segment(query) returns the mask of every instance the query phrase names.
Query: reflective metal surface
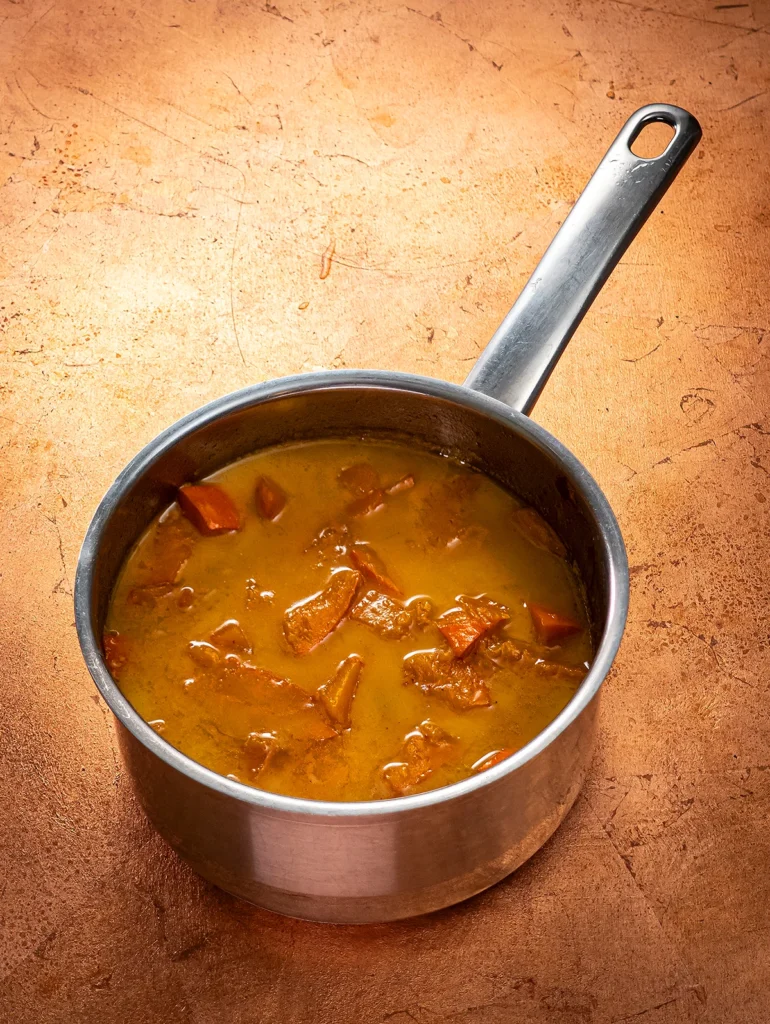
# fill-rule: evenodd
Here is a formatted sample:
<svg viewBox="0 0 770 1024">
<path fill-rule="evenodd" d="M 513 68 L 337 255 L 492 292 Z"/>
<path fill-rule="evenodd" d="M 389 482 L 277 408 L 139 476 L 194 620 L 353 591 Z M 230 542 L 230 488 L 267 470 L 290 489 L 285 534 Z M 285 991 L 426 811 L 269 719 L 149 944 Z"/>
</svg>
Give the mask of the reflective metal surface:
<svg viewBox="0 0 770 1024">
<path fill-rule="evenodd" d="M 592 751 L 597 695 L 619 645 L 627 613 L 628 573 L 622 538 L 609 505 L 590 475 L 565 447 L 522 413 L 483 393 L 486 389 L 525 410 L 530 407 L 590 301 L 697 140 L 697 122 L 684 123 L 682 148 L 668 147 L 655 171 L 657 184 L 642 186 L 625 219 L 618 208 L 565 278 L 574 224 L 564 235 L 569 219 L 532 278 L 548 290 L 548 304 L 539 300 L 538 284 L 516 304 L 465 387 L 405 374 L 361 371 L 310 374 L 257 385 L 211 403 L 164 431 L 125 468 L 103 499 L 86 534 L 76 574 L 75 613 L 82 651 L 98 689 L 116 716 L 123 755 L 148 816 L 173 847 L 203 875 L 229 891 L 278 912 L 318 920 L 341 922 L 384 921 L 421 913 L 458 902 L 498 881 L 534 853 L 558 826 L 580 790 Z M 535 739 L 499 766 L 449 787 L 385 801 L 338 803 L 302 800 L 259 791 L 219 776 L 174 749 L 138 716 L 109 675 L 99 645 L 110 593 L 123 558 L 156 513 L 173 499 L 176 487 L 257 449 L 289 441 L 360 434 L 391 437 L 449 454 L 478 468 L 537 508 L 562 537 L 585 582 L 596 652 L 590 671 L 566 709 Z M 660 106 L 637 113 L 619 137 L 627 147 L 646 119 L 678 109 Z M 589 232 L 591 208 L 598 212 L 595 197 L 581 210 Z M 603 253 L 588 269 L 584 261 L 594 249 Z M 582 266 L 585 271 L 582 288 L 573 287 Z M 555 316 L 544 316 L 550 302 Z"/>
<path fill-rule="evenodd" d="M 607 501 L 582 465 L 540 426 L 491 399 L 443 382 L 397 374 L 352 371 L 288 378 L 245 390 L 212 403 L 163 433 L 126 468 L 103 500 L 83 545 L 76 583 L 76 613 L 85 659 L 100 691 L 119 720 L 123 754 L 148 815 L 162 834 L 201 874 L 236 894 L 283 913 L 333 921 L 384 920 L 423 912 L 461 900 L 498 880 L 528 858 L 556 828 L 579 792 L 592 747 L 596 694 L 617 650 L 626 616 L 628 581 L 623 541 Z M 111 588 L 125 554 L 158 510 L 168 503 L 177 485 L 255 449 L 288 440 L 365 434 L 401 437 L 408 422 L 410 442 L 450 453 L 479 468 L 536 506 L 564 538 L 586 582 L 597 651 L 591 670 L 569 707 L 531 743 L 497 768 L 444 789 L 387 801 L 344 803 L 305 801 L 254 790 L 205 769 L 170 746 L 135 713 L 109 675 L 98 645 Z"/>
<path fill-rule="evenodd" d="M 651 104 L 636 111 L 624 125 L 558 232 L 515 303 L 466 380 L 467 386 L 491 395 L 524 412 L 530 411 L 563 351 L 591 303 L 700 140 L 702 131 L 696 119 L 684 109 L 666 104 Z M 674 129 L 674 134 L 663 153 L 653 158 L 637 157 L 630 148 L 646 125 L 661 121 Z"/>
</svg>

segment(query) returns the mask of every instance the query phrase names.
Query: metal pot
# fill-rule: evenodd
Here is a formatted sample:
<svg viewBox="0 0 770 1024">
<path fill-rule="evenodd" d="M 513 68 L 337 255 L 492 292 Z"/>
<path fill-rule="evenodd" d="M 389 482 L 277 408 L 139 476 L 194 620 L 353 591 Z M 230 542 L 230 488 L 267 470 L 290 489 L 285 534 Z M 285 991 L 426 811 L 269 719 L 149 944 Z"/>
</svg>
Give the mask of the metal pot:
<svg viewBox="0 0 770 1024">
<path fill-rule="evenodd" d="M 515 304 L 463 386 L 397 373 L 369 371 L 318 372 L 259 384 L 214 401 L 165 430 L 128 464 L 104 497 L 87 532 L 77 567 L 74 610 L 82 651 L 96 686 L 116 717 L 122 753 L 140 799 L 154 826 L 195 870 L 224 889 L 268 909 L 293 916 L 332 922 L 378 922 L 412 916 L 456 903 L 488 887 L 518 867 L 549 838 L 571 807 L 582 785 L 592 751 L 599 690 L 619 646 L 627 612 L 628 570 L 622 537 L 606 498 L 578 459 L 527 415 L 577 325 L 614 266 L 697 144 L 701 133 L 697 121 L 681 108 L 653 104 L 636 112 L 622 129 Z M 282 797 L 231 781 L 199 765 L 164 741 L 134 710 L 111 678 L 101 653 L 100 639 L 110 594 L 125 555 L 156 513 L 173 500 L 175 488 L 260 448 L 290 441 L 365 434 L 400 438 L 452 454 L 479 469 L 533 505 L 560 534 L 579 569 L 586 588 L 596 651 L 590 671 L 567 707 L 534 740 L 498 766 L 443 789 L 382 801 L 335 803 Z M 676 132 L 664 153 L 653 159 L 637 158 L 629 148 L 644 126 L 654 120 L 668 123 Z"/>
</svg>

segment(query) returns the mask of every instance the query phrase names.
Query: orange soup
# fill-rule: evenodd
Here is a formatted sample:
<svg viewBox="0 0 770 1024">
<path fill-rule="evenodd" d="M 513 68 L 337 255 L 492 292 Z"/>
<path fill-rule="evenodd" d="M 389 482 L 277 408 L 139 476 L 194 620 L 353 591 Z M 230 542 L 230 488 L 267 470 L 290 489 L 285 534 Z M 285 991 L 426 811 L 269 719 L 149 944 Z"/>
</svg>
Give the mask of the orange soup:
<svg viewBox="0 0 770 1024">
<path fill-rule="evenodd" d="M 586 672 L 593 651 L 581 585 L 561 540 L 537 513 L 485 476 L 446 457 L 388 442 L 328 440 L 293 444 L 261 451 L 179 490 L 177 501 L 156 518 L 129 554 L 112 595 L 104 638 L 105 659 L 120 688 L 139 713 L 173 746 L 217 773 L 266 791 L 313 799 L 354 801 L 406 795 L 450 784 L 499 763 L 536 736 L 568 703 Z"/>
</svg>

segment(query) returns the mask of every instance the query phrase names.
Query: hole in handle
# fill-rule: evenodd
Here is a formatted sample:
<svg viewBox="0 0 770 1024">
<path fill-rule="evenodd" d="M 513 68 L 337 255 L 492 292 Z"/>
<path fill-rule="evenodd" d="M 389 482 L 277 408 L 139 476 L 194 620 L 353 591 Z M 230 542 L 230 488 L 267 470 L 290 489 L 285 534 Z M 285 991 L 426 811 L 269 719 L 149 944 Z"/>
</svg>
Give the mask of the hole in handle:
<svg viewBox="0 0 770 1024">
<path fill-rule="evenodd" d="M 670 144 L 675 134 L 675 129 L 668 123 L 661 121 L 651 121 L 643 125 L 632 140 L 629 147 L 635 156 L 645 159 L 652 159 L 662 156 Z"/>
</svg>

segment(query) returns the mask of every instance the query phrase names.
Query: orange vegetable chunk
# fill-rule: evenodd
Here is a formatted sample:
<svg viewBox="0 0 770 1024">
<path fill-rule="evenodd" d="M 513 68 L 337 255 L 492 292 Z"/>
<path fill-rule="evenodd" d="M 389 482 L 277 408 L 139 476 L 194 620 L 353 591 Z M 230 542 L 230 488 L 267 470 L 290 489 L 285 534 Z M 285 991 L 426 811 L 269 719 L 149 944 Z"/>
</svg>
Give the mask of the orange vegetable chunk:
<svg viewBox="0 0 770 1024">
<path fill-rule="evenodd" d="M 480 648 L 485 656 L 493 661 L 496 665 L 509 668 L 518 664 L 524 672 L 530 672 L 537 676 L 572 682 L 582 681 L 588 670 L 584 667 L 565 665 L 544 656 L 544 648 L 528 647 L 520 642 L 507 639 L 502 641 L 482 641 Z"/>
<path fill-rule="evenodd" d="M 197 532 L 192 525 L 181 513 L 180 508 L 172 507 L 159 522 L 148 548 L 137 562 L 133 578 L 134 589 L 164 587 L 169 593 L 173 584 L 177 582 L 191 554 L 197 540 Z"/>
<path fill-rule="evenodd" d="M 513 517 L 515 525 L 530 543 L 543 550 L 549 551 L 559 557 L 565 558 L 567 552 L 564 544 L 549 524 L 532 507 L 523 507 L 516 510 Z"/>
<path fill-rule="evenodd" d="M 399 760 L 386 764 L 383 769 L 383 776 L 393 791 L 398 795 L 403 795 L 430 776 L 432 772 L 451 759 L 454 737 L 427 719 L 405 737 Z"/>
<path fill-rule="evenodd" d="M 511 748 L 506 748 L 495 751 L 492 751 L 475 762 L 472 766 L 473 772 L 481 772 L 493 767 L 510 757 L 515 751 Z"/>
<path fill-rule="evenodd" d="M 356 499 L 347 506 L 346 513 L 348 516 L 356 518 L 365 516 L 377 510 L 383 506 L 385 497 L 385 493 L 382 489 L 378 488 L 367 493 Z"/>
<path fill-rule="evenodd" d="M 380 487 L 380 481 L 379 474 L 369 462 L 359 462 L 342 469 L 337 478 L 340 485 L 355 496 L 361 496 L 366 495 Z"/>
<path fill-rule="evenodd" d="M 455 655 L 459 657 L 468 652 L 480 638 L 502 623 L 508 621 L 509 617 L 504 608 L 486 599 L 461 596 L 458 600 L 459 607 L 451 609 L 437 619 L 437 626 L 449 643 Z"/>
<path fill-rule="evenodd" d="M 267 767 L 279 748 L 277 737 L 272 733 L 267 732 L 263 733 L 251 732 L 244 743 L 244 759 L 248 773 L 254 778 Z"/>
<path fill-rule="evenodd" d="M 110 674 L 117 680 L 128 660 L 130 652 L 130 643 L 127 637 L 113 630 L 104 632 L 103 639 L 104 658 Z"/>
<path fill-rule="evenodd" d="M 358 655 L 352 654 L 339 665 L 332 679 L 319 688 L 317 697 L 327 714 L 339 731 L 343 731 L 350 727 L 350 723 L 352 704 L 360 679 L 363 661 Z"/>
<path fill-rule="evenodd" d="M 381 558 L 377 554 L 368 544 L 358 543 L 349 549 L 349 555 L 354 567 L 379 588 L 392 595 L 398 597 L 403 593 L 390 577 Z"/>
<path fill-rule="evenodd" d="M 386 489 L 386 493 L 392 496 L 401 493 L 414 487 L 415 481 L 414 476 L 410 474 L 397 481 Z"/>
<path fill-rule="evenodd" d="M 346 615 L 354 598 L 361 576 L 359 572 L 349 569 L 339 569 L 333 573 L 326 587 L 318 593 L 294 605 L 285 612 L 283 628 L 285 636 L 289 644 L 297 655 L 306 655 L 327 637 L 339 624 Z"/>
<path fill-rule="evenodd" d="M 480 479 L 475 476 L 453 476 L 431 486 L 422 501 L 419 512 L 419 524 L 428 546 L 441 548 L 454 546 L 465 538 L 476 525 L 473 513 L 473 506 Z"/>
<path fill-rule="evenodd" d="M 434 609 L 432 601 L 426 597 L 416 597 L 409 600 L 407 607 L 412 614 L 414 626 L 419 630 L 424 631 L 434 620 Z"/>
<path fill-rule="evenodd" d="M 404 659 L 404 684 L 417 686 L 427 695 L 440 697 L 456 710 L 463 711 L 473 708 L 490 706 L 492 702 L 485 678 L 495 669 L 490 663 L 489 668 L 466 659 L 455 658 L 450 651 L 442 650 L 417 651 Z"/>
<path fill-rule="evenodd" d="M 154 608 L 159 600 L 172 594 L 174 589 L 173 584 L 165 583 L 154 585 L 149 584 L 132 588 L 128 593 L 127 600 L 129 604 L 139 606 L 144 606 L 148 608 Z"/>
<path fill-rule="evenodd" d="M 208 484 L 186 485 L 178 489 L 178 501 L 184 514 L 203 535 L 214 535 L 226 532 L 239 530 L 241 526 L 240 516 L 231 498 L 219 486 Z"/>
<path fill-rule="evenodd" d="M 228 619 L 213 631 L 210 636 L 210 643 L 221 649 L 250 652 L 252 648 L 249 640 L 239 622 L 235 619 Z"/>
<path fill-rule="evenodd" d="M 529 609 L 538 639 L 546 645 L 556 645 L 562 640 L 581 632 L 582 626 L 573 619 L 551 611 L 537 604 L 530 604 Z"/>
<path fill-rule="evenodd" d="M 414 614 L 402 604 L 385 594 L 381 594 L 374 590 L 370 590 L 361 596 L 350 609 L 350 618 L 360 621 L 371 628 L 381 636 L 392 639 L 400 639 L 410 631 L 414 622 Z"/>
<path fill-rule="evenodd" d="M 273 733 L 284 743 L 290 740 L 323 740 L 335 737 L 337 733 L 328 722 L 320 704 L 313 694 L 309 693 L 287 679 L 283 678 L 264 668 L 240 661 L 235 655 L 228 655 L 216 681 L 216 687 L 219 692 L 248 706 L 248 710 L 259 717 L 262 730 Z"/>
<path fill-rule="evenodd" d="M 273 520 L 277 518 L 286 506 L 287 498 L 286 494 L 280 486 L 269 477 L 263 476 L 258 479 L 256 486 L 256 499 L 257 507 L 262 517 L 269 520 Z"/>
</svg>

